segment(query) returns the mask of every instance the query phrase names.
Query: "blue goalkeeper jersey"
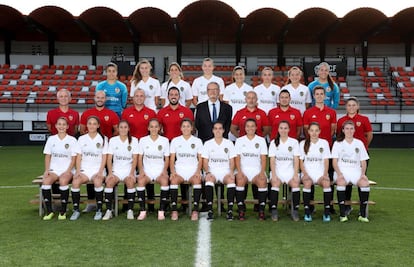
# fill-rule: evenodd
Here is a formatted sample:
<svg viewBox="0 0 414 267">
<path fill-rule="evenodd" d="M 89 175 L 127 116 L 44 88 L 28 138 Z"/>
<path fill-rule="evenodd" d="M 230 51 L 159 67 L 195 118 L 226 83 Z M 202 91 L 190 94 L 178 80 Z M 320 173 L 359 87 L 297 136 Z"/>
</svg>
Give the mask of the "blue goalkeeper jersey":
<svg viewBox="0 0 414 267">
<path fill-rule="evenodd" d="M 114 84 L 110 84 L 106 81 L 101 81 L 96 87 L 96 91 L 104 91 L 106 94 L 106 101 L 105 106 L 109 109 L 113 110 L 121 119 L 122 110 L 126 107 L 128 94 L 126 85 L 120 81 L 116 81 Z"/>
</svg>

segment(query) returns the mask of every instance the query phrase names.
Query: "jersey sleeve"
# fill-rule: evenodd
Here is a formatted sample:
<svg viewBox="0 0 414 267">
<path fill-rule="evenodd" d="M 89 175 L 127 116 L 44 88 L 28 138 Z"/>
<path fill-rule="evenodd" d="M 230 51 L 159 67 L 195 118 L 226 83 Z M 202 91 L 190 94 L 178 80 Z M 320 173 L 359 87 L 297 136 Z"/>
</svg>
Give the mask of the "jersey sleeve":
<svg viewBox="0 0 414 267">
<path fill-rule="evenodd" d="M 266 155 L 268 154 L 268 150 L 266 142 L 264 138 L 260 138 L 260 154 L 262 155 Z"/>
<path fill-rule="evenodd" d="M 144 146 L 143 142 L 143 138 L 141 138 L 141 139 L 138 144 L 138 141 L 137 144 L 136 154 L 143 155 L 144 153 L 144 151 L 143 146 Z"/>
<path fill-rule="evenodd" d="M 153 79 L 156 81 L 154 81 L 155 85 L 154 88 L 155 86 L 155 92 L 154 96 L 159 97 L 161 96 L 161 88 L 160 83 L 157 79 Z"/>
<path fill-rule="evenodd" d="M 272 140 L 269 146 L 268 156 L 271 157 L 275 157 L 276 155 L 276 149 L 275 145 L 274 140 Z"/>
<path fill-rule="evenodd" d="M 296 156 L 300 156 L 299 144 L 297 140 L 296 139 L 292 139 L 294 140 L 293 145 L 293 155 Z"/>
<path fill-rule="evenodd" d="M 196 78 L 193 82 L 192 87 L 192 91 L 193 95 L 198 97 L 199 93 L 198 90 L 199 84 L 198 86 L 199 82 L 199 78 Z"/>
<path fill-rule="evenodd" d="M 79 145 L 76 139 L 76 138 L 72 137 L 74 138 L 71 138 L 71 143 L 72 147 L 71 154 L 72 157 L 77 156 L 77 154 L 81 154 L 81 150 Z"/>
<path fill-rule="evenodd" d="M 122 85 L 122 89 L 121 102 L 121 106 L 123 110 L 126 107 L 128 98 L 128 92 L 127 88 L 125 84 L 121 83 Z"/>
<path fill-rule="evenodd" d="M 193 95 L 191 87 L 189 84 L 190 83 L 185 82 L 184 88 L 185 100 L 191 100 L 193 99 Z"/>
<path fill-rule="evenodd" d="M 176 147 L 177 137 L 176 137 L 171 141 L 170 148 L 170 154 L 175 154 L 176 152 Z"/>
<path fill-rule="evenodd" d="M 325 159 L 329 159 L 331 158 L 331 154 L 329 146 L 329 144 L 326 140 L 322 139 L 319 139 L 323 141 L 323 146 L 322 146 L 324 151 L 323 152 L 323 158 Z"/>
<path fill-rule="evenodd" d="M 114 137 L 110 139 L 108 145 L 107 149 L 106 150 L 106 154 L 110 154 L 113 155 L 113 146 L 114 138 L 116 137 Z"/>
<path fill-rule="evenodd" d="M 202 158 L 206 158 L 207 159 L 209 158 L 208 151 L 208 143 L 206 142 L 203 146 L 203 147 L 201 151 Z"/>
<path fill-rule="evenodd" d="M 339 142 L 335 141 L 335 144 L 334 142 L 332 149 L 331 156 L 334 160 L 334 158 L 338 159 L 339 157 L 339 149 L 340 145 Z"/>
<path fill-rule="evenodd" d="M 229 143 L 228 141 L 229 145 L 229 157 L 230 159 L 236 157 L 237 155 L 236 150 L 234 144 L 230 141 L 228 139 Z"/>
<path fill-rule="evenodd" d="M 306 90 L 305 91 L 305 103 L 311 103 L 312 101 L 311 93 L 308 87 L 305 86 Z"/>
<path fill-rule="evenodd" d="M 132 150 L 132 154 L 139 154 L 139 146 L 138 139 L 134 137 L 133 136 L 131 142 Z"/>
<path fill-rule="evenodd" d="M 164 147 L 165 145 L 164 153 L 164 157 L 170 156 L 170 146 L 169 142 L 167 138 L 165 138 Z"/>
<path fill-rule="evenodd" d="M 54 138 L 53 136 L 49 136 L 49 137 L 46 142 L 45 146 L 43 150 L 43 154 L 51 155 L 52 139 Z"/>
<path fill-rule="evenodd" d="M 304 160 L 305 158 L 305 153 L 304 148 L 305 140 L 302 140 L 299 144 L 300 156 L 299 156 L 301 160 Z"/>
<path fill-rule="evenodd" d="M 361 162 L 363 160 L 368 160 L 369 158 L 369 156 L 362 141 L 361 141 L 357 139 L 353 139 L 358 141 L 358 146 L 360 153 L 360 158 Z"/>
<path fill-rule="evenodd" d="M 340 97 L 340 91 L 338 86 L 335 82 L 334 85 L 332 97 L 332 101 L 333 103 L 332 108 L 337 109 L 339 105 Z"/>
</svg>

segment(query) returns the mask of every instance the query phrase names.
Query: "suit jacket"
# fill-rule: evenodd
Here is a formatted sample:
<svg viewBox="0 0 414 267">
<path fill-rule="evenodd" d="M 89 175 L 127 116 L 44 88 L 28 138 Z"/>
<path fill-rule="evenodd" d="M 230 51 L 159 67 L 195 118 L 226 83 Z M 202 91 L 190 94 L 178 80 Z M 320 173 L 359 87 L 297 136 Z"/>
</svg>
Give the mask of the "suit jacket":
<svg viewBox="0 0 414 267">
<path fill-rule="evenodd" d="M 206 102 L 199 103 L 196 108 L 195 121 L 195 126 L 198 131 L 198 137 L 204 142 L 214 137 L 213 132 L 212 134 L 213 124 L 208 105 L 208 101 L 204 101 Z M 223 136 L 228 139 L 228 135 L 230 128 L 232 117 L 232 108 L 230 105 L 220 101 L 220 109 L 217 120 L 223 122 L 225 131 Z"/>
</svg>

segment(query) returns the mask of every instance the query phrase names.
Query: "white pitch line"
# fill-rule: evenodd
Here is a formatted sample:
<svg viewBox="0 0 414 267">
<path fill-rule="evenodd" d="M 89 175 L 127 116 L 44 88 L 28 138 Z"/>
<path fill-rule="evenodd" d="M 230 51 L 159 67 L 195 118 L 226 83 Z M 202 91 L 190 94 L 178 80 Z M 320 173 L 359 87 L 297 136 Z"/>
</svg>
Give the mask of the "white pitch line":
<svg viewBox="0 0 414 267">
<path fill-rule="evenodd" d="M 374 186 L 376 187 L 370 187 L 373 189 L 386 190 L 401 191 L 414 191 L 414 188 L 402 188 L 386 187 L 380 187 Z"/>
<path fill-rule="evenodd" d="M 26 188 L 39 187 L 36 185 L 23 185 L 19 186 L 0 186 L 0 189 L 9 189 L 22 188 Z"/>
<path fill-rule="evenodd" d="M 211 222 L 207 220 L 207 219 L 204 213 L 199 219 L 198 237 L 197 244 L 197 250 L 195 258 L 195 262 L 194 266 L 197 267 L 207 267 L 211 266 L 211 245 L 210 238 L 211 240 L 210 230 L 210 226 Z"/>
</svg>

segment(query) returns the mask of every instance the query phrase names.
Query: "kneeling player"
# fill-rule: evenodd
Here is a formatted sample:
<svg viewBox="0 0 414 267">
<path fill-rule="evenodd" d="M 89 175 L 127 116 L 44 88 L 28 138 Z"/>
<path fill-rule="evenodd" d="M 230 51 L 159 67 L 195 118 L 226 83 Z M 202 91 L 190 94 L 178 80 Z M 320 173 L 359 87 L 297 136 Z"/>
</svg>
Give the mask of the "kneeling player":
<svg viewBox="0 0 414 267">
<path fill-rule="evenodd" d="M 237 187 L 236 188 L 236 199 L 239 211 L 239 220 L 245 220 L 245 196 L 244 192 L 246 183 L 250 182 L 258 187 L 259 213 L 259 219 L 264 221 L 265 217 L 264 210 L 266 204 L 267 194 L 267 179 L 265 171 L 266 167 L 266 158 L 268 153 L 265 139 L 257 135 L 256 134 L 257 125 L 255 119 L 246 119 L 245 126 L 246 135 L 237 139 L 235 145 L 237 155 L 235 163 L 237 169 L 236 180 Z M 227 217 L 231 217 L 230 213 Z"/>
<path fill-rule="evenodd" d="M 313 184 L 318 184 L 323 187 L 324 203 L 324 210 L 323 221 L 328 222 L 331 220 L 330 215 L 330 204 L 332 192 L 330 185 L 330 180 L 328 174 L 330 153 L 329 144 L 326 140 L 319 138 L 320 131 L 320 127 L 317 122 L 313 122 L 309 125 L 307 138 L 300 143 L 300 168 L 302 173 L 303 193 L 304 208 L 305 212 L 304 221 L 311 222 L 312 220 L 310 205 L 311 195 L 311 188 Z"/>
<path fill-rule="evenodd" d="M 355 124 L 351 121 L 345 121 L 342 127 L 342 132 L 338 137 L 332 149 L 333 166 L 335 171 L 334 178 L 336 178 L 337 188 L 337 196 L 340 209 L 340 222 L 344 222 L 348 221 L 348 217 L 345 214 L 345 189 L 347 184 L 351 184 L 359 186 L 361 190 L 360 197 L 360 215 L 357 219 L 362 222 L 369 222 L 366 212 L 366 208 L 368 203 L 370 189 L 369 184 L 369 180 L 365 174 L 366 168 L 366 162 L 369 158 L 363 142 L 353 137 L 355 130 Z"/>
<path fill-rule="evenodd" d="M 278 129 L 278 133 L 274 140 L 272 140 L 269 146 L 269 152 L 271 175 L 271 190 L 269 195 L 272 220 L 274 221 L 278 221 L 278 213 L 277 209 L 279 188 L 281 184 L 288 184 L 292 189 L 292 211 L 291 216 L 294 221 L 299 221 L 298 211 L 300 198 L 300 190 L 299 186 L 300 182 L 298 175 L 299 163 L 299 156 L 300 154 L 298 141 L 288 136 L 290 126 L 287 121 L 280 121 Z"/>
</svg>

